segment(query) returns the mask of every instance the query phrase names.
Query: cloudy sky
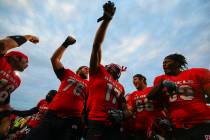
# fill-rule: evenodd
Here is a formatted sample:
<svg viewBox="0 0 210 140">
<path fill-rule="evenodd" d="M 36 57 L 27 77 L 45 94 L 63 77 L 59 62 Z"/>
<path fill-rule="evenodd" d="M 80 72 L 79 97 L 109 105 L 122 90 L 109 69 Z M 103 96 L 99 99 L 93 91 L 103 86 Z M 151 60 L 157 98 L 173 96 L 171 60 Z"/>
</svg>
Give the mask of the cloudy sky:
<svg viewBox="0 0 210 140">
<path fill-rule="evenodd" d="M 107 35 L 103 44 L 103 53 L 102 64 L 114 62 L 128 67 L 127 71 L 123 73 L 120 81 L 125 87 L 127 93 L 135 90 L 132 84 L 132 75 L 139 73 L 145 75 L 148 79 L 148 84 L 152 85 L 154 77 L 163 73 L 162 66 L 163 58 L 167 55 L 173 53 L 181 53 L 185 55 L 189 64 L 188 67 L 202 67 L 210 69 L 210 0 L 113 0 L 117 8 L 116 13 L 108 29 Z M 0 0 L 0 38 L 10 35 L 19 35 L 31 34 L 39 36 L 41 42 L 37 45 L 28 42 L 15 50 L 20 50 L 29 56 L 30 64 L 28 68 L 21 74 L 22 82 L 21 86 L 11 95 L 11 102 L 12 106 L 19 109 L 27 109 L 35 106 L 40 99 L 43 98 L 50 89 L 57 89 L 59 85 L 59 81 L 57 80 L 51 67 L 50 58 L 55 49 L 63 42 L 68 35 L 73 35 L 77 40 L 76 44 L 68 48 L 62 60 L 63 64 L 75 71 L 79 65 L 88 65 L 93 41 L 96 30 L 99 25 L 96 21 L 102 14 L 102 5 L 107 1 L 103 0 Z"/>
</svg>

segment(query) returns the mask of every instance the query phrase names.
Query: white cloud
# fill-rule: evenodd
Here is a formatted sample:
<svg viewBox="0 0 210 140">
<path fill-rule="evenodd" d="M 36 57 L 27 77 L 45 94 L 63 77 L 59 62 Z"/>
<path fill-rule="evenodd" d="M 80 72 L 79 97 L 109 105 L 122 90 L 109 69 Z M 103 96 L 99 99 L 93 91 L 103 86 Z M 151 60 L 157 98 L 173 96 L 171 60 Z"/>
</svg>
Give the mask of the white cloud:
<svg viewBox="0 0 210 140">
<path fill-rule="evenodd" d="M 66 14 L 70 14 L 71 12 L 75 11 L 75 7 L 74 6 L 67 3 L 61 3 L 61 7 L 60 5 L 61 9 L 63 9 L 63 10 Z"/>
<path fill-rule="evenodd" d="M 179 4 L 180 0 L 169 0 L 171 1 L 167 0 L 137 0 L 136 2 L 141 10 L 146 11 L 150 13 L 158 14 L 159 12 L 159 14 L 162 13 L 172 10 L 174 8 Z"/>
<path fill-rule="evenodd" d="M 178 34 L 178 33 L 184 29 L 189 29 L 189 28 L 193 29 L 191 28 L 195 29 L 197 25 L 198 27 L 199 25 L 199 24 L 203 23 L 205 17 L 203 17 L 199 15 L 192 15 L 194 16 L 182 17 L 177 17 L 173 19 L 172 27 L 173 31 L 171 33 L 174 35 Z"/>
<path fill-rule="evenodd" d="M 1 2 L 6 5 L 13 7 L 29 7 L 30 5 L 29 1 L 30 2 L 31 1 L 25 0 L 2 0 Z"/>
<path fill-rule="evenodd" d="M 34 14 L 34 10 L 33 12 L 34 8 L 32 2 L 33 1 L 25 0 L 3 0 L 2 2 L 8 6 L 8 7 L 12 9 L 17 10 L 20 12 L 21 11 L 25 11 L 26 16 L 27 15 L 29 15 L 33 16 Z"/>
<path fill-rule="evenodd" d="M 154 76 L 162 72 L 161 66 L 163 57 L 171 53 L 178 52 L 185 54 L 192 64 L 197 63 L 201 66 L 210 67 L 208 60 L 210 51 L 209 46 L 209 39 L 210 35 L 209 28 L 209 18 L 205 12 L 207 8 L 206 3 L 201 3 L 197 0 L 198 8 L 197 10 L 195 1 L 189 0 L 184 1 L 178 0 L 151 0 L 147 1 L 143 0 L 134 0 L 133 2 L 125 1 L 116 1 L 117 8 L 116 17 L 112 22 L 111 30 L 109 29 L 102 47 L 103 51 L 103 62 L 106 64 L 111 62 L 115 62 L 128 67 L 127 72 L 123 74 L 121 79 L 125 85 L 126 90 L 134 89 L 131 82 L 132 75 L 138 72 L 145 74 L 150 78 L 147 80 L 152 82 Z M 36 101 L 33 99 L 42 97 L 48 89 L 53 87 L 57 88 L 59 84 L 52 70 L 50 62 L 50 57 L 58 46 L 64 41 L 67 35 L 74 34 L 77 39 L 77 43 L 66 51 L 63 57 L 62 61 L 65 66 L 75 70 L 80 65 L 88 65 L 91 51 L 93 38 L 96 30 L 96 18 L 102 14 L 102 4 L 107 1 L 98 1 L 92 0 L 88 1 L 74 0 L 70 1 L 66 0 L 39 0 L 35 1 L 29 0 L 0 0 L 0 7 L 5 10 L 0 10 L 0 25 L 0 29 L 1 35 L 22 34 L 34 34 L 40 36 L 40 43 L 36 45 L 28 43 L 17 49 L 22 51 L 30 57 L 30 67 L 22 74 L 23 82 L 20 88 L 16 92 L 18 97 L 19 93 L 31 92 L 27 94 L 28 102 L 26 105 Z M 190 5 L 184 9 L 187 3 L 193 3 Z M 20 106 L 22 100 L 17 98 Z M 130 5 L 123 5 L 128 3 Z"/>
<path fill-rule="evenodd" d="M 200 44 L 193 46 L 193 51 L 192 49 L 188 49 L 190 50 L 186 52 L 186 53 L 188 57 L 188 61 L 189 59 L 188 63 L 194 67 L 203 67 L 208 68 L 209 65 L 207 65 L 210 59 L 210 55 L 209 57 L 210 51 L 209 44 L 210 44 L 209 40 L 205 41 L 204 41 Z"/>
<path fill-rule="evenodd" d="M 105 50 L 105 54 L 106 60 L 110 62 L 109 57 L 111 53 L 112 57 L 111 59 L 115 60 L 121 63 L 125 63 L 129 60 L 126 58 L 129 58 L 132 54 L 138 50 L 138 48 L 142 46 L 147 40 L 147 35 L 145 34 L 141 35 L 140 35 L 133 37 L 134 36 L 130 37 L 125 36 L 121 37 L 120 41 L 117 43 L 109 45 L 110 47 Z"/>
<path fill-rule="evenodd" d="M 56 0 L 47 0 L 45 8 L 46 8 L 46 12 L 47 10 L 51 16 L 55 16 L 59 19 L 57 20 L 62 20 L 66 21 L 70 19 L 80 18 L 78 17 L 80 16 L 78 11 L 76 9 L 74 4 L 73 6 L 73 4 L 69 2 L 65 2 Z"/>
</svg>

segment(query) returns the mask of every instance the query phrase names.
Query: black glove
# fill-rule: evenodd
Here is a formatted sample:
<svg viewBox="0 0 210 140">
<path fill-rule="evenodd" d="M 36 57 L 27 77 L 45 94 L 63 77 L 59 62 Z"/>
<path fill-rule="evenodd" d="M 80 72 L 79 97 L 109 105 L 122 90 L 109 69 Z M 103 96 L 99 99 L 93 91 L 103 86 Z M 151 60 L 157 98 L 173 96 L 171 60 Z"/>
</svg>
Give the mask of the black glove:
<svg viewBox="0 0 210 140">
<path fill-rule="evenodd" d="M 150 91 L 150 92 L 147 96 L 148 99 L 151 100 L 157 99 L 160 98 L 163 94 L 164 93 L 165 93 L 170 96 L 171 96 L 175 95 L 173 94 L 177 92 L 177 87 L 175 83 L 171 81 L 167 80 L 163 80 L 163 82 L 162 80 L 158 86 L 155 86 L 155 89 Z M 166 87 L 166 92 L 165 90 Z"/>
<path fill-rule="evenodd" d="M 176 92 L 177 88 L 176 84 L 174 82 L 166 80 L 163 80 L 162 83 L 163 88 L 166 88 L 168 93 L 171 95 L 172 94 L 174 93 L 172 92 Z"/>
<path fill-rule="evenodd" d="M 71 36 L 68 36 L 61 46 L 64 46 L 62 47 L 66 48 L 70 45 L 74 44 L 76 41 L 76 39 Z"/>
<path fill-rule="evenodd" d="M 98 19 L 97 22 L 99 22 L 105 19 L 110 20 L 111 20 L 115 12 L 116 8 L 113 2 L 109 1 L 103 5 L 103 12 L 104 10 L 103 16 Z"/>
<path fill-rule="evenodd" d="M 111 121 L 119 122 L 123 120 L 123 114 L 122 110 L 118 110 L 113 108 L 110 108 L 108 112 L 109 118 Z"/>
</svg>

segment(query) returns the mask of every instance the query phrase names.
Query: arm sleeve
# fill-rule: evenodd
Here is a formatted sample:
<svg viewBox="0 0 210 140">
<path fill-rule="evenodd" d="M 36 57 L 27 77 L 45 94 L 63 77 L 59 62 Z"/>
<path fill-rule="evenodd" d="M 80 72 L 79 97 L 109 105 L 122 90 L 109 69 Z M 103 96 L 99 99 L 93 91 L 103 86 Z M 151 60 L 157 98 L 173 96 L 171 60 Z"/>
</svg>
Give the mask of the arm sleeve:
<svg viewBox="0 0 210 140">
<path fill-rule="evenodd" d="M 201 85 L 204 89 L 210 86 L 210 71 L 207 69 L 200 69 L 198 72 L 198 76 L 197 74 L 198 78 L 198 79 L 201 84 Z"/>
<path fill-rule="evenodd" d="M 14 35 L 16 36 L 7 36 L 12 39 L 20 46 L 26 42 L 27 40 L 24 36 L 18 35 Z"/>
<path fill-rule="evenodd" d="M 153 83 L 153 86 L 158 86 L 160 83 L 162 79 L 163 78 L 157 77 L 156 77 Z"/>
<path fill-rule="evenodd" d="M 18 116 L 24 117 L 32 115 L 38 112 L 39 111 L 38 107 L 33 107 L 35 108 L 31 108 L 30 110 L 18 111 L 20 110 L 14 110 L 13 109 L 12 114 L 14 114 Z"/>
<path fill-rule="evenodd" d="M 153 83 L 153 87 L 152 88 L 147 96 L 148 99 L 152 100 L 157 99 L 161 99 L 159 98 L 165 94 L 162 94 L 162 89 L 160 85 L 161 80 L 162 82 L 162 77 L 158 76 L 160 77 L 156 77 Z"/>
<path fill-rule="evenodd" d="M 57 77 L 61 82 L 62 80 L 65 76 L 65 69 L 63 68 L 59 69 L 54 70 L 55 73 Z"/>
</svg>

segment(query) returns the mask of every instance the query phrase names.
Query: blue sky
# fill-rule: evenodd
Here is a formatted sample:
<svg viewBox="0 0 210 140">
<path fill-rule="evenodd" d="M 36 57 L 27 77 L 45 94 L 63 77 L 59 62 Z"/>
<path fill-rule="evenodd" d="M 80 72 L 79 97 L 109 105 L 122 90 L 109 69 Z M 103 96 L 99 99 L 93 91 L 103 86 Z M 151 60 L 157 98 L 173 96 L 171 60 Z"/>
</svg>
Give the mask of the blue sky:
<svg viewBox="0 0 210 140">
<path fill-rule="evenodd" d="M 113 0 L 117 8 L 116 13 L 110 25 L 102 48 L 103 52 L 102 64 L 106 64 L 112 62 L 120 64 L 128 67 L 127 71 L 122 74 L 120 81 L 124 86 L 127 94 L 135 89 L 132 84 L 132 76 L 137 73 L 145 75 L 148 79 L 148 85 L 152 85 L 154 77 L 163 73 L 162 66 L 163 58 L 167 55 L 173 53 L 181 53 L 185 55 L 189 64 L 188 67 L 202 67 L 210 69 L 210 0 Z M 103 0 L 41 0 L 0 0 L 0 38 L 10 35 L 18 35 L 33 34 L 39 36 L 40 40 L 40 44 L 36 45 L 29 42 L 16 49 L 21 51 L 28 55 L 30 60 L 28 68 L 21 74 L 22 82 L 21 86 L 11 95 L 11 103 L 13 107 L 20 109 L 27 109 L 35 106 L 40 99 L 43 98 L 50 89 L 57 89 L 60 84 L 53 72 L 50 61 L 50 57 L 55 50 L 65 39 L 69 35 L 73 35 L 77 40 L 76 44 L 68 48 L 62 60 L 64 66 L 68 67 L 75 71 L 79 65 L 88 65 L 93 41 L 96 30 L 99 25 L 96 21 L 102 14 L 102 5 L 107 1 Z"/>
</svg>

